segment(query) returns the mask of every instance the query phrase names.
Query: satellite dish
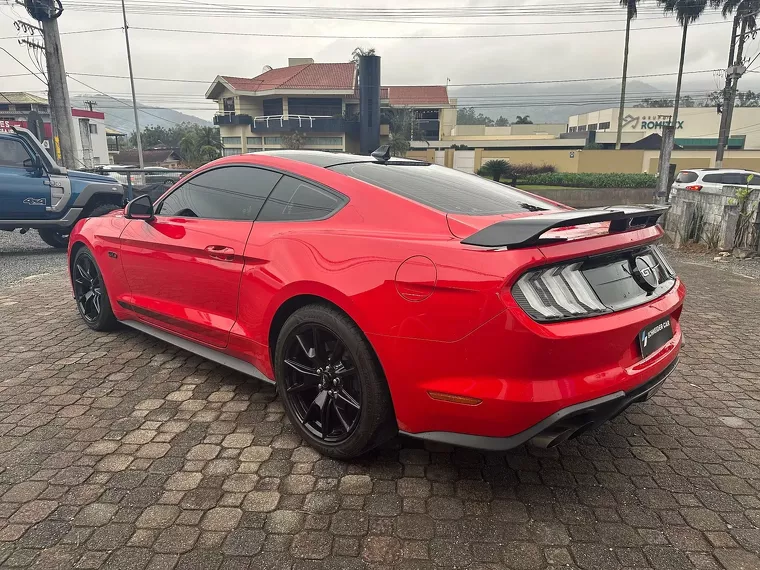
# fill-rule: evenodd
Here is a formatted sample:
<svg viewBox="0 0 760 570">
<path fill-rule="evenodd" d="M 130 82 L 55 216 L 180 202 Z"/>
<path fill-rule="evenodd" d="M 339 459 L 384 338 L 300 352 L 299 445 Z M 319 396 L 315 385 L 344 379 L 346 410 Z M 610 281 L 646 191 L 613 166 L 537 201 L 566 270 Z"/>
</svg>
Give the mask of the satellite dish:
<svg viewBox="0 0 760 570">
<path fill-rule="evenodd" d="M 262 73 L 265 73 L 272 70 L 273 69 L 272 66 L 268 65 L 264 65 L 262 69 Z"/>
</svg>

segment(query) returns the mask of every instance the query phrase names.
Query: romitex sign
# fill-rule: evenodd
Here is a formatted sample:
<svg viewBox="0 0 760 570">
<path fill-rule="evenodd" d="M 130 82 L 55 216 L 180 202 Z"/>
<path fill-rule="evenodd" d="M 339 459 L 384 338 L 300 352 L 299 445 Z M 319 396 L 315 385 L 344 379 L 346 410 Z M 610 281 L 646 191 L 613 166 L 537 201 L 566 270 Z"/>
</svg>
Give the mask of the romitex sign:
<svg viewBox="0 0 760 570">
<path fill-rule="evenodd" d="M 635 116 L 628 114 L 623 119 L 623 128 L 630 127 L 631 129 L 652 130 L 658 130 L 667 126 L 671 126 L 672 116 L 668 115 L 642 116 Z M 683 123 L 685 122 L 680 120 L 676 122 L 676 129 L 683 129 Z"/>
</svg>

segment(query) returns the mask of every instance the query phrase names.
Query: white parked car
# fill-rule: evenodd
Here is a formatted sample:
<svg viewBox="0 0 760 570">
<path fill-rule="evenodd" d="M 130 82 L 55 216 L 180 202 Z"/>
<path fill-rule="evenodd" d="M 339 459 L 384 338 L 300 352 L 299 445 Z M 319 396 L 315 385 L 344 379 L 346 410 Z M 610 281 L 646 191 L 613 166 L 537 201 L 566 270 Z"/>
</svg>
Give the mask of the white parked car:
<svg viewBox="0 0 760 570">
<path fill-rule="evenodd" d="M 703 169 L 689 169 L 680 171 L 677 176 L 671 188 L 671 197 L 675 194 L 677 190 L 702 191 L 716 193 L 720 193 L 724 185 L 746 186 L 749 182 L 749 186 L 760 186 L 760 173 L 742 169 L 727 169 L 705 168 Z M 753 175 L 753 179 L 749 180 L 749 175 Z"/>
</svg>

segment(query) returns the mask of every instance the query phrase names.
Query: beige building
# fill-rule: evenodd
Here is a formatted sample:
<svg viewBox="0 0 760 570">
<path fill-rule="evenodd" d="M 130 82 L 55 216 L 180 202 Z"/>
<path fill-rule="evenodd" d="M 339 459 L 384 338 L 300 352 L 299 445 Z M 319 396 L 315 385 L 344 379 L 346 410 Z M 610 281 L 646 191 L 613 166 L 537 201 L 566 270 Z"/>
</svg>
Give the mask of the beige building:
<svg viewBox="0 0 760 570">
<path fill-rule="evenodd" d="M 679 109 L 675 135 L 675 143 L 685 149 L 716 149 L 718 140 L 720 116 L 714 107 L 692 107 Z M 650 135 L 661 133 L 663 125 L 669 123 L 673 112 L 672 108 L 625 108 L 623 116 L 622 144 L 634 143 Z M 580 133 L 595 132 L 595 142 L 604 146 L 616 144 L 619 108 L 609 108 L 569 117 L 568 126 L 568 133 Z M 760 149 L 760 108 L 746 107 L 737 107 L 734 111 L 729 149 Z"/>
<path fill-rule="evenodd" d="M 219 126 L 225 156 L 257 151 L 283 148 L 283 137 L 296 132 L 302 133 L 305 139 L 305 148 L 329 151 L 359 152 L 359 103 L 357 73 L 354 63 L 315 63 L 311 58 L 291 58 L 287 67 L 267 70 L 252 79 L 218 75 L 206 93 L 206 98 L 216 101 L 220 107 L 213 121 Z M 439 138 L 445 133 L 450 133 L 456 121 L 456 111 L 450 103 L 446 86 L 389 86 L 381 88 L 380 102 L 381 108 L 408 108 L 414 112 L 414 138 Z M 381 140 L 389 135 L 389 123 L 381 118 Z"/>
</svg>

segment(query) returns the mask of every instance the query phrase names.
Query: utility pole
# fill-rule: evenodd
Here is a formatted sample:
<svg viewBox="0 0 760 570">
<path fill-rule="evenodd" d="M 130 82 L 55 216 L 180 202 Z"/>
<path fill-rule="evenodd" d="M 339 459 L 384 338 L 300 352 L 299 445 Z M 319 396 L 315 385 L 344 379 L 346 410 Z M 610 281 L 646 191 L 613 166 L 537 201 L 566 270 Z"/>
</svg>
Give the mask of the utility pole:
<svg viewBox="0 0 760 570">
<path fill-rule="evenodd" d="M 60 155 L 64 166 L 68 168 L 76 168 L 76 162 L 74 128 L 64 62 L 57 19 L 61 15 L 63 8 L 59 0 L 47 0 L 27 4 L 27 10 L 32 17 L 41 22 L 48 75 L 48 94 L 50 110 L 54 127 L 57 132 L 57 146 L 60 150 Z"/>
<path fill-rule="evenodd" d="M 144 168 L 144 162 L 138 114 L 138 109 L 136 99 L 133 72 L 131 54 L 129 39 L 125 5 L 125 1 L 121 0 L 122 9 L 127 53 L 130 80 L 136 132 L 136 138 L 139 163 L 140 169 Z"/>
<path fill-rule="evenodd" d="M 98 102 L 90 100 L 86 100 L 85 102 L 84 100 L 84 104 L 88 106 L 89 110 L 92 112 L 93 110 L 93 106 L 98 104 L 96 103 Z"/>
<path fill-rule="evenodd" d="M 737 13 L 734 19 L 732 37 L 729 56 L 729 63 L 726 72 L 726 86 L 724 90 L 724 97 L 719 134 L 719 139 L 716 154 L 716 168 L 722 168 L 725 150 L 728 144 L 734 106 L 738 85 L 738 81 L 747 70 L 743 63 L 743 50 L 747 32 L 747 16 Z M 734 60 L 734 50 L 737 38 L 737 27 L 741 19 L 741 31 L 738 37 L 738 47 L 736 47 L 736 59 Z"/>
</svg>

